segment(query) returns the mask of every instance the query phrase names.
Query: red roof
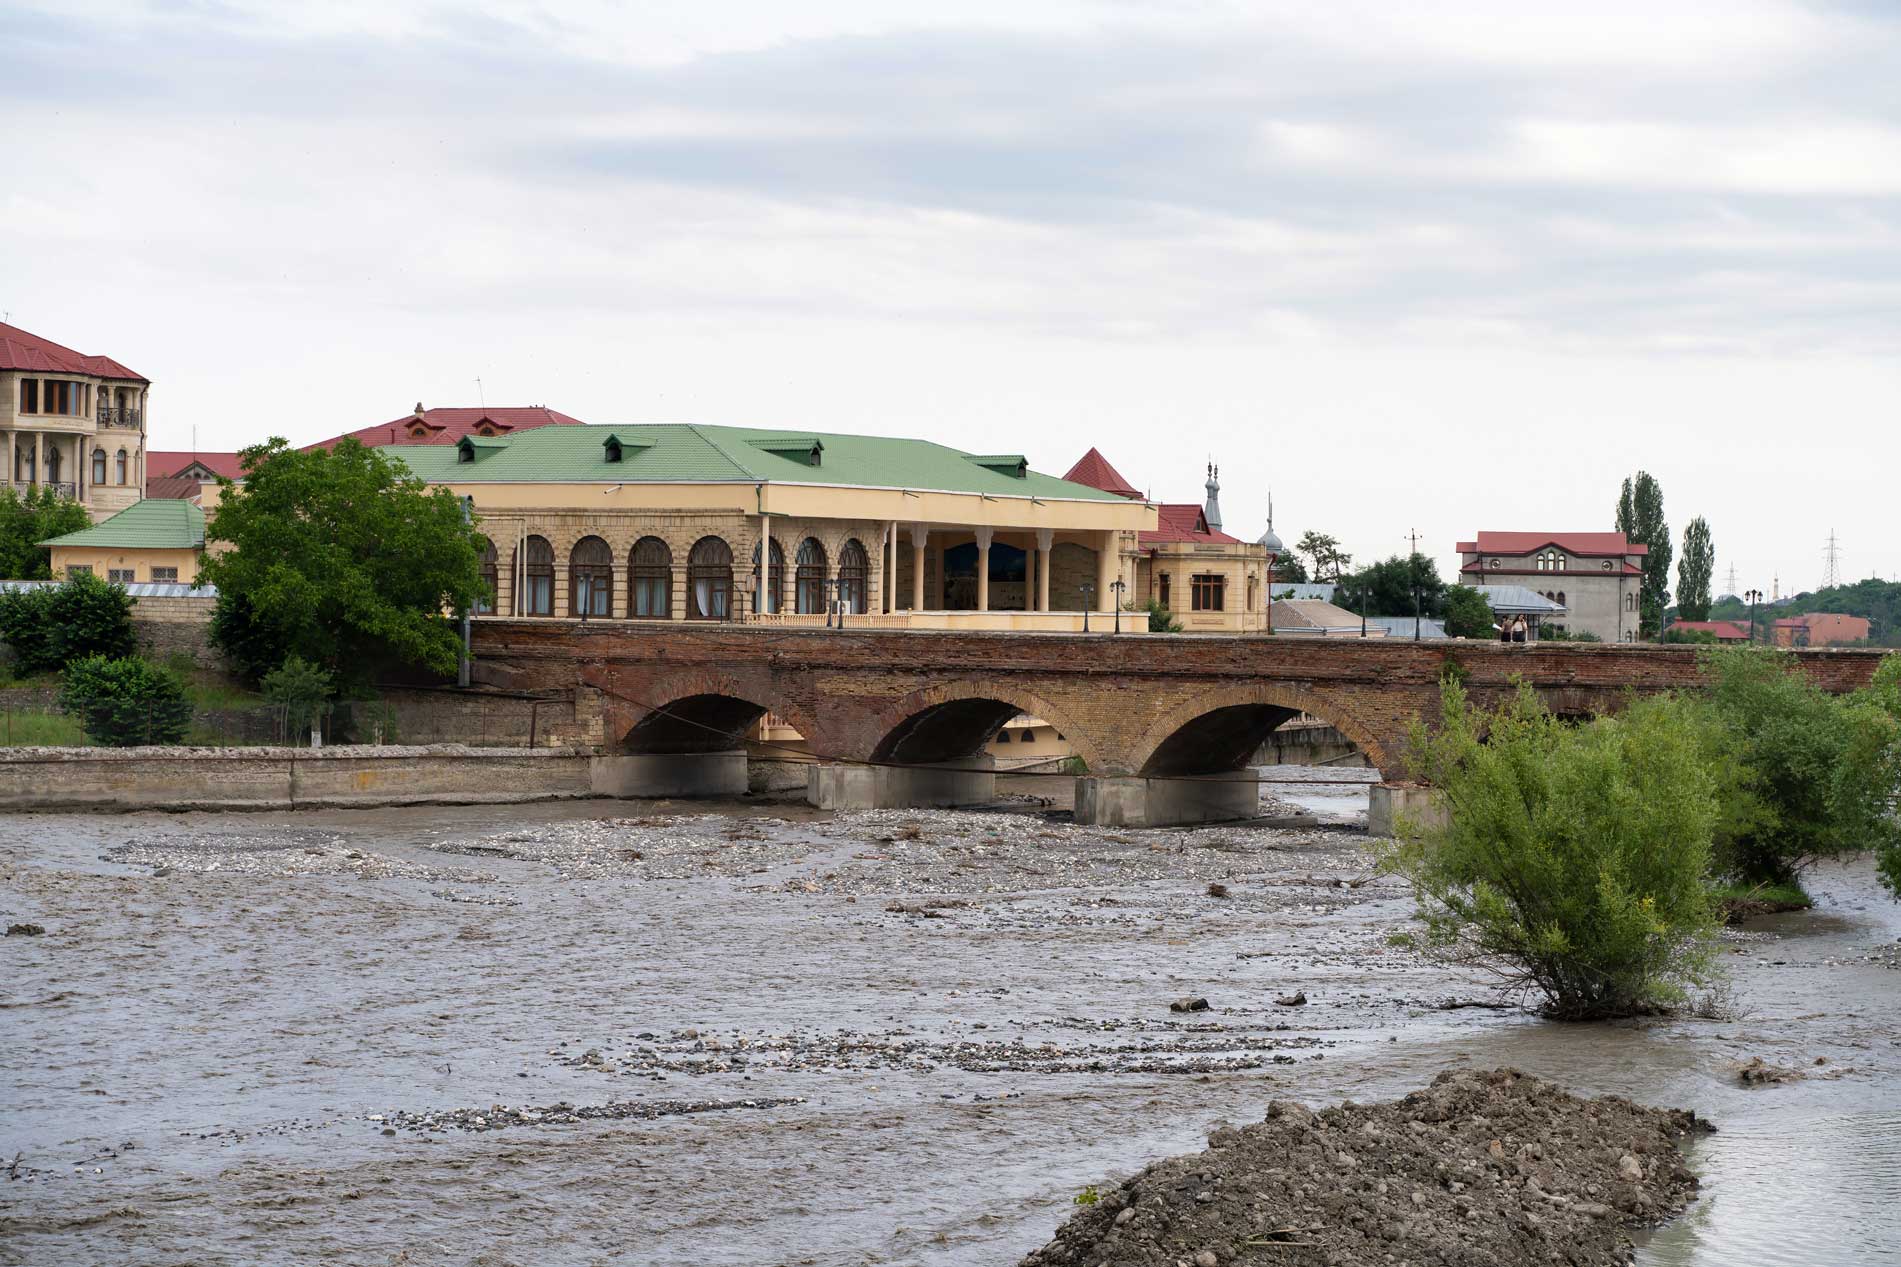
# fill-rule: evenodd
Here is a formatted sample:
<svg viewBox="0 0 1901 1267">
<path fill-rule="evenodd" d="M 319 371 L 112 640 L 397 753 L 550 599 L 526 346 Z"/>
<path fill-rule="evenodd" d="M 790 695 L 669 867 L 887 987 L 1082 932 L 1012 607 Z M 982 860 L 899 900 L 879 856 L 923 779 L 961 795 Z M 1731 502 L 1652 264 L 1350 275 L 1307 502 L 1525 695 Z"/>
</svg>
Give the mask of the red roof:
<svg viewBox="0 0 1901 1267">
<path fill-rule="evenodd" d="M 188 500 L 198 497 L 202 490 L 202 480 L 181 476 L 148 476 L 144 496 L 149 499 L 165 499 Z"/>
<path fill-rule="evenodd" d="M 1631 542 L 1620 532 L 1492 532 L 1480 531 L 1476 541 L 1458 542 L 1459 552 L 1495 555 L 1530 555 L 1543 548 L 1553 546 L 1572 554 L 1591 557 L 1635 555 L 1648 555 L 1648 546 Z"/>
<path fill-rule="evenodd" d="M 85 355 L 11 325 L 0 323 L 0 369 L 59 374 L 76 374 L 148 382 L 144 377 L 108 357 Z"/>
<path fill-rule="evenodd" d="M 147 450 L 146 469 L 148 489 L 153 478 L 174 476 L 195 462 L 216 476 L 237 480 L 241 475 L 239 455 L 234 452 L 170 451 Z"/>
<path fill-rule="evenodd" d="M 1242 544 L 1239 539 L 1220 532 L 1209 530 L 1203 506 L 1194 503 L 1184 504 L 1158 504 L 1158 530 L 1139 532 L 1139 543 L 1144 546 L 1185 543 L 1218 544 Z"/>
<path fill-rule="evenodd" d="M 1711 633 L 1721 640 L 1747 641 L 1749 636 L 1746 630 L 1729 621 L 1687 621 L 1679 620 L 1672 623 L 1669 628 Z"/>
<path fill-rule="evenodd" d="M 1142 500 L 1144 496 L 1142 492 L 1132 487 L 1113 467 L 1096 448 L 1091 447 L 1072 467 L 1063 479 L 1131 499 Z"/>
<path fill-rule="evenodd" d="M 353 438 L 367 446 L 443 444 L 453 444 L 466 435 L 486 431 L 492 434 L 503 434 L 551 425 L 583 425 L 580 420 L 542 406 L 528 407 L 448 407 L 425 409 L 419 418 L 413 413 L 376 426 L 368 427 L 305 446 L 306 449 L 330 448 L 343 438 Z"/>
</svg>

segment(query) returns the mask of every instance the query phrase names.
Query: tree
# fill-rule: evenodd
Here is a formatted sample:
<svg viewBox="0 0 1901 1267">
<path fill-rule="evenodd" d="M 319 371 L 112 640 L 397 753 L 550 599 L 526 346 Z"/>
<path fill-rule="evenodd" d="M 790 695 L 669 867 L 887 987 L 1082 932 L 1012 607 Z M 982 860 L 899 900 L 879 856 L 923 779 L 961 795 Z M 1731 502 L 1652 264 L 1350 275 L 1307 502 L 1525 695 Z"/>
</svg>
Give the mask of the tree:
<svg viewBox="0 0 1901 1267">
<path fill-rule="evenodd" d="M 260 685 L 262 693 L 268 702 L 283 709 L 287 737 L 294 743 L 307 734 L 313 721 L 325 711 L 334 691 L 334 681 L 330 674 L 298 656 L 292 655 L 277 669 L 263 675 Z"/>
<path fill-rule="evenodd" d="M 291 451 L 280 437 L 242 451 L 243 482 L 220 481 L 221 500 L 207 525 L 207 540 L 231 547 L 207 558 L 200 577 L 220 590 L 212 638 L 244 670 L 257 678 L 295 654 L 329 672 L 344 690 L 361 687 L 386 668 L 408 664 L 446 674 L 456 669 L 460 643 L 450 613 L 471 608 L 485 593 L 478 536 L 449 489 L 431 489 L 393 457 L 347 438 L 330 450 Z"/>
<path fill-rule="evenodd" d="M 1311 560 L 1310 575 L 1314 581 L 1328 581 L 1339 582 L 1345 570 L 1351 562 L 1353 556 L 1340 550 L 1338 538 L 1309 529 L 1295 546 L 1295 553 L 1308 555 Z"/>
<path fill-rule="evenodd" d="M 137 657 L 112 658 L 93 654 L 73 661 L 65 669 L 59 700 L 60 709 L 78 719 L 89 738 L 102 745 L 118 747 L 177 743 L 185 736 L 193 711 L 183 683 L 175 673 Z"/>
<path fill-rule="evenodd" d="M 1639 633 L 1642 638 L 1653 638 L 1660 632 L 1663 612 L 1669 601 L 1668 581 L 1673 552 L 1668 526 L 1664 516 L 1663 497 L 1660 486 L 1648 473 L 1640 472 L 1624 481 L 1616 515 L 1616 527 L 1628 540 L 1649 547 L 1642 566 Z"/>
<path fill-rule="evenodd" d="M 1496 621 L 1489 604 L 1476 589 L 1463 585 L 1452 585 L 1445 589 L 1441 607 L 1447 632 L 1451 637 L 1472 638 L 1490 638 L 1495 636 L 1497 631 Z"/>
<path fill-rule="evenodd" d="M 1171 611 L 1157 600 L 1151 598 L 1146 606 L 1148 631 L 1154 633 L 1169 633 L 1182 632 L 1183 627 L 1179 621 L 1173 617 Z"/>
<path fill-rule="evenodd" d="M 1713 543 L 1707 522 L 1700 516 L 1691 521 L 1684 531 L 1682 557 L 1678 565 L 1678 615 L 1680 619 L 1692 621 L 1708 621 L 1712 600 L 1711 586 L 1715 562 Z"/>
<path fill-rule="evenodd" d="M 1423 554 L 1414 553 L 1407 558 L 1393 556 L 1355 572 L 1342 582 L 1345 593 L 1341 603 L 1357 614 L 1384 616 L 1412 616 L 1415 612 L 1415 590 L 1418 595 L 1418 613 L 1424 616 L 1436 617 L 1442 608 L 1446 586 L 1438 575 L 1435 562 Z"/>
<path fill-rule="evenodd" d="M 93 654 L 116 658 L 132 655 L 137 650 L 130 612 L 135 601 L 122 585 L 107 582 L 91 574 L 81 572 L 59 585 L 0 592 L 0 636 L 13 648 L 17 670 L 26 674 L 60 669 L 74 659 Z"/>
<path fill-rule="evenodd" d="M 61 495 L 49 485 L 36 485 L 22 495 L 10 487 L 0 488 L 0 579 L 51 579 L 50 549 L 40 546 L 40 542 L 91 526 L 91 518 L 82 505 Z"/>
<path fill-rule="evenodd" d="M 1296 554 L 1289 554 L 1276 560 L 1272 574 L 1272 580 L 1274 584 L 1305 583 L 1310 579 L 1307 569 Z"/>
<path fill-rule="evenodd" d="M 1890 655 L 1878 667 L 1866 696 L 1867 702 L 1881 710 L 1901 728 L 1901 655 Z M 1897 899 L 1901 899 L 1901 833 L 1890 830 L 1874 843 L 1878 871 L 1884 883 Z M 1890 788 L 1901 788 L 1901 743 L 1891 747 L 1886 760 L 1888 768 L 1885 779 Z"/>
<path fill-rule="evenodd" d="M 1718 805 L 1696 734 L 1665 701 L 1639 701 L 1620 715 L 1569 726 L 1545 710 L 1527 685 L 1493 715 L 1471 710 L 1460 684 L 1442 683 L 1443 728 L 1433 735 L 1414 725 L 1413 769 L 1441 793 L 1449 812 L 1443 826 L 1402 825 L 1403 838 L 1384 848 L 1383 864 L 1412 883 L 1429 949 L 1495 970 L 1513 987 L 1538 993 L 1553 1018 L 1582 1020 L 1653 1012 L 1671 1007 L 1712 972 L 1714 919 L 1705 884 Z"/>
</svg>

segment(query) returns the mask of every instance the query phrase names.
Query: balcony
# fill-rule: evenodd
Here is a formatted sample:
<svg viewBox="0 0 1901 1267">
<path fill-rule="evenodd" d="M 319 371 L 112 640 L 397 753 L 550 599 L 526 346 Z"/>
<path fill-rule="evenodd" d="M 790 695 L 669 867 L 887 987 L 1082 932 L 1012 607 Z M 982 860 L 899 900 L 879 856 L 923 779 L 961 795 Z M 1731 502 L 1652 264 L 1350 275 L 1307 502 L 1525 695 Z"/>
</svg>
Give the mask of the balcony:
<svg viewBox="0 0 1901 1267">
<path fill-rule="evenodd" d="M 21 494 L 25 494 L 36 487 L 44 487 L 51 488 L 57 494 L 68 499 L 76 499 L 77 492 L 75 484 L 64 482 L 52 482 L 41 484 L 29 481 L 13 481 L 12 486 L 15 491 Z"/>
<path fill-rule="evenodd" d="M 139 430 L 142 421 L 141 411 L 134 407 L 100 406 L 97 411 L 96 420 L 99 427 Z"/>
</svg>

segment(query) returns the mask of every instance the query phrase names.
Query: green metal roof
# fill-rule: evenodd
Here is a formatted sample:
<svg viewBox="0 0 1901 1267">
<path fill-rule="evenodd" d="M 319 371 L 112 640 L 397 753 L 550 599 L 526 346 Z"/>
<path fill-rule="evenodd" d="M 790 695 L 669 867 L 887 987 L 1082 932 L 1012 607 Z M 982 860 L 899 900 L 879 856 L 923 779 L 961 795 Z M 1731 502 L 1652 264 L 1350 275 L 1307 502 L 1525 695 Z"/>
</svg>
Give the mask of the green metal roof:
<svg viewBox="0 0 1901 1267">
<path fill-rule="evenodd" d="M 78 546 L 112 549 L 168 549 L 203 548 L 205 541 L 205 521 L 202 509 L 192 502 L 169 498 L 147 498 L 93 526 L 41 542 L 44 546 Z"/>
<path fill-rule="evenodd" d="M 421 478 L 432 483 L 746 483 L 773 482 L 1114 502 L 1126 499 L 1097 489 L 1026 469 L 1020 457 L 971 455 L 944 445 L 915 439 L 685 424 L 595 425 L 540 428 L 460 445 L 387 446 L 382 451 L 400 459 Z M 609 462 L 606 440 L 611 433 L 622 443 L 621 461 Z"/>
</svg>

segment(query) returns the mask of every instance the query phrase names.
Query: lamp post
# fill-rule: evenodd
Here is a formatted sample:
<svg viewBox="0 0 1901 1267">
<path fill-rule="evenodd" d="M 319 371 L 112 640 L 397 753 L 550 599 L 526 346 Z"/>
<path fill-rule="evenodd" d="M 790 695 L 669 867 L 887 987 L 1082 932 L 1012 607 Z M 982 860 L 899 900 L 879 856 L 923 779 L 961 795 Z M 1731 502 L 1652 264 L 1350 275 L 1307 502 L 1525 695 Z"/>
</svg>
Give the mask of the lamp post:
<svg viewBox="0 0 1901 1267">
<path fill-rule="evenodd" d="M 1749 640 L 1753 645 L 1756 635 L 1756 609 L 1763 596 L 1759 589 L 1750 589 L 1743 596 L 1750 606 Z"/>
<path fill-rule="evenodd" d="M 1126 587 L 1126 582 L 1119 577 L 1109 586 L 1115 592 L 1115 632 L 1119 635 L 1120 627 L 1121 596 Z"/>
<path fill-rule="evenodd" d="M 1094 583 L 1085 581 L 1078 586 L 1084 601 L 1084 621 L 1083 632 L 1089 633 L 1089 617 L 1091 601 L 1095 588 Z"/>
<path fill-rule="evenodd" d="M 837 628 L 843 628 L 843 609 L 838 609 L 835 593 L 838 582 L 836 578 L 828 577 L 823 580 L 823 597 L 826 613 L 826 628 L 833 628 L 835 610 L 837 615 Z"/>
<path fill-rule="evenodd" d="M 459 688 L 468 688 L 470 684 L 472 650 L 471 645 L 471 618 L 469 605 L 464 604 L 461 613 L 462 653 L 458 666 L 457 683 Z M 465 495 L 461 507 L 464 526 L 472 525 L 473 509 L 472 495 Z"/>
</svg>

